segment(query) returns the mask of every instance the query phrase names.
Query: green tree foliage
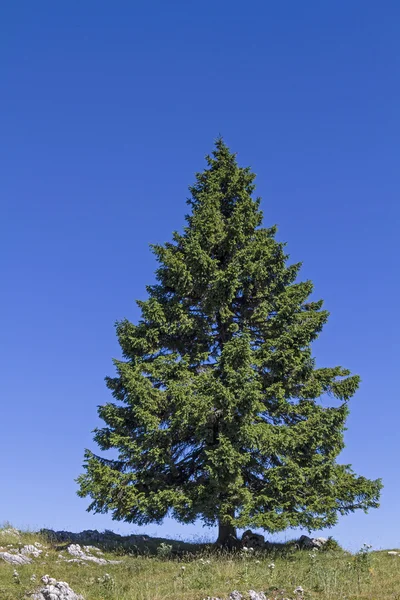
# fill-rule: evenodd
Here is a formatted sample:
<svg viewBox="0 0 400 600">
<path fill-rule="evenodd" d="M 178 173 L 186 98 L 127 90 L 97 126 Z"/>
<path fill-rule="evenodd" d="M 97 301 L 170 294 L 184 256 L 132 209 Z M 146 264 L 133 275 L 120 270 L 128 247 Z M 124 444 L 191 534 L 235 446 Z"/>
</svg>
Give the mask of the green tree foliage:
<svg viewBox="0 0 400 600">
<path fill-rule="evenodd" d="M 312 281 L 298 282 L 299 264 L 287 264 L 285 245 L 275 240 L 276 227 L 263 228 L 259 199 L 252 199 L 255 175 L 247 168 L 239 167 L 235 157 L 220 138 L 207 162 L 207 168 L 197 175 L 188 203 L 191 209 L 183 233 L 173 233 L 173 241 L 152 248 L 159 263 L 156 284 L 148 287 L 148 300 L 137 302 L 143 314 L 137 326 L 127 320 L 117 323 L 117 333 L 124 360 L 115 360 L 117 375 L 106 379 L 115 401 L 99 407 L 99 414 L 106 426 L 95 430 L 95 440 L 102 451 L 117 450 L 116 459 L 107 459 L 85 451 L 85 473 L 78 478 L 80 495 L 92 498 L 88 511 L 111 512 L 114 519 L 141 524 L 160 521 L 168 514 L 186 524 L 200 517 L 205 524 L 220 524 L 220 542 L 235 534 L 235 528 L 253 526 L 274 532 L 297 526 L 314 529 L 335 525 L 339 514 L 378 506 L 381 483 L 356 476 L 349 466 L 335 462 L 342 448 L 349 400 L 359 387 L 359 377 L 342 367 L 317 368 L 310 347 L 329 318 L 320 301 L 311 301 Z"/>
</svg>

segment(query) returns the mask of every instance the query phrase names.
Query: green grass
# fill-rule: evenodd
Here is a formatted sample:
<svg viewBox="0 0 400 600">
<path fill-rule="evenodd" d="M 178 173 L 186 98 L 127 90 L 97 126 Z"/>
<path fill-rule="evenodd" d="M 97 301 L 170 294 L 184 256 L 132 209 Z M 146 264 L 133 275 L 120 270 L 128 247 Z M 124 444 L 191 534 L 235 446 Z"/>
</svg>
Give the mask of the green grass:
<svg viewBox="0 0 400 600">
<path fill-rule="evenodd" d="M 59 558 L 60 553 L 67 557 L 65 550 L 67 545 L 49 541 L 37 534 L 29 532 L 21 533 L 19 538 L 7 535 L 0 528 L 0 548 L 5 549 L 9 543 L 15 548 L 36 542 L 44 544 L 43 554 L 28 565 L 16 567 L 18 579 L 13 576 L 15 567 L 0 560 L 0 600 L 15 600 L 22 599 L 39 586 L 40 578 L 45 574 L 68 583 L 76 593 L 80 593 L 88 600 L 201 600 L 209 596 L 227 597 L 230 592 L 236 589 L 243 593 L 250 589 L 266 592 L 268 598 L 294 598 L 293 588 L 301 585 L 305 591 L 304 598 L 311 600 L 400 600 L 400 556 L 388 556 L 387 551 L 352 555 L 340 549 L 317 552 L 296 549 L 292 543 L 273 546 L 267 551 L 259 554 L 239 553 L 235 555 L 214 551 L 211 545 L 203 544 L 189 544 L 153 539 L 130 548 L 124 543 L 113 547 L 103 548 L 106 558 L 114 559 L 121 558 L 123 562 L 119 565 L 67 564 Z M 171 556 L 157 556 L 157 548 L 163 543 L 172 545 Z M 31 578 L 35 574 L 38 584 L 32 583 Z"/>
</svg>

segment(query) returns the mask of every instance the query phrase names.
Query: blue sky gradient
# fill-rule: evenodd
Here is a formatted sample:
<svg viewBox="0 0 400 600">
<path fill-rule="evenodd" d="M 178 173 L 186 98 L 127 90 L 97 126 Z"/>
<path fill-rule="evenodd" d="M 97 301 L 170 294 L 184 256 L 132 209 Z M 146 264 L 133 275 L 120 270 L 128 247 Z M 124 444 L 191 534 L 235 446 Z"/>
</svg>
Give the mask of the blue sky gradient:
<svg viewBox="0 0 400 600">
<path fill-rule="evenodd" d="M 314 280 L 316 296 L 323 298 L 332 317 L 314 348 L 319 366 L 341 364 L 362 375 L 362 387 L 352 402 L 343 461 L 352 463 L 356 472 L 372 478 L 382 477 L 385 485 L 380 510 L 344 517 L 331 532 L 345 547 L 356 548 L 366 541 L 377 547 L 400 547 L 398 441 L 399 294 L 399 184 L 400 4 L 394 1 L 278 2 L 225 0 L 196 2 L 72 0 L 68 2 L 3 2 L 0 8 L 1 84 L 0 105 L 0 166 L 1 320 L 0 519 L 22 526 L 77 530 L 91 528 L 133 532 L 141 529 L 84 512 L 88 502 L 77 497 L 74 480 L 81 471 L 84 447 L 94 448 L 90 431 L 98 424 L 96 406 L 111 399 L 102 379 L 113 372 L 111 358 L 120 356 L 113 323 L 124 316 L 134 321 L 140 316 L 134 301 L 145 297 L 145 285 L 154 281 L 155 262 L 147 244 L 166 242 L 185 220 L 187 190 L 219 133 L 237 154 L 241 165 L 250 165 L 257 174 L 257 193 L 263 197 L 264 225 L 279 224 L 278 238 L 287 241 L 292 261 L 303 261 L 302 277 Z M 147 533 L 171 536 L 216 535 L 199 524 L 184 527 L 168 519 L 163 525 L 143 528 Z M 284 532 L 278 539 L 290 538 L 293 532 Z"/>
</svg>

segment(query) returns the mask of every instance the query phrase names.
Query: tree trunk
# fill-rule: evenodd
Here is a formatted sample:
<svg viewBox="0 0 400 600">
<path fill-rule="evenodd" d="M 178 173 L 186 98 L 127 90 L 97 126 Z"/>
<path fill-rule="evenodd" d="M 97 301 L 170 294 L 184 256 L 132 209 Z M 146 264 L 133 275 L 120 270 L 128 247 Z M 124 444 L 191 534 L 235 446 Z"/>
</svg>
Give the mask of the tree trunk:
<svg viewBox="0 0 400 600">
<path fill-rule="evenodd" d="M 239 541 L 236 534 L 236 528 L 230 525 L 222 524 L 224 523 L 219 522 L 219 530 L 218 534 L 217 545 L 230 549 L 239 547 Z"/>
</svg>

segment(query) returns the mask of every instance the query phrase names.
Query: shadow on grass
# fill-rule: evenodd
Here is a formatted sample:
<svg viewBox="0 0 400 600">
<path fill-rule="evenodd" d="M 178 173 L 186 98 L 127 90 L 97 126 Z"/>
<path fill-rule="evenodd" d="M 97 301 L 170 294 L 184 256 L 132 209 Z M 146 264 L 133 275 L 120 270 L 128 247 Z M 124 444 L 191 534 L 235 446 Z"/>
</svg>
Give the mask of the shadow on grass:
<svg viewBox="0 0 400 600">
<path fill-rule="evenodd" d="M 214 543 L 205 541 L 201 542 L 191 542 L 166 538 L 151 537 L 138 534 L 123 536 L 107 530 L 102 532 L 88 530 L 80 533 L 64 532 L 66 531 L 57 532 L 50 530 L 42 530 L 38 533 L 57 551 L 65 550 L 71 544 L 78 544 L 82 546 L 95 546 L 103 551 L 118 555 L 151 556 L 161 559 L 194 560 L 200 556 L 240 557 L 246 550 L 241 547 L 230 549 L 222 548 Z M 300 548 L 299 540 L 294 540 L 283 542 L 266 542 L 263 549 L 250 550 L 253 556 L 263 557 L 261 556 L 289 558 L 300 552 L 311 551 Z M 324 550 L 342 550 L 335 540 L 330 539 Z"/>
</svg>

